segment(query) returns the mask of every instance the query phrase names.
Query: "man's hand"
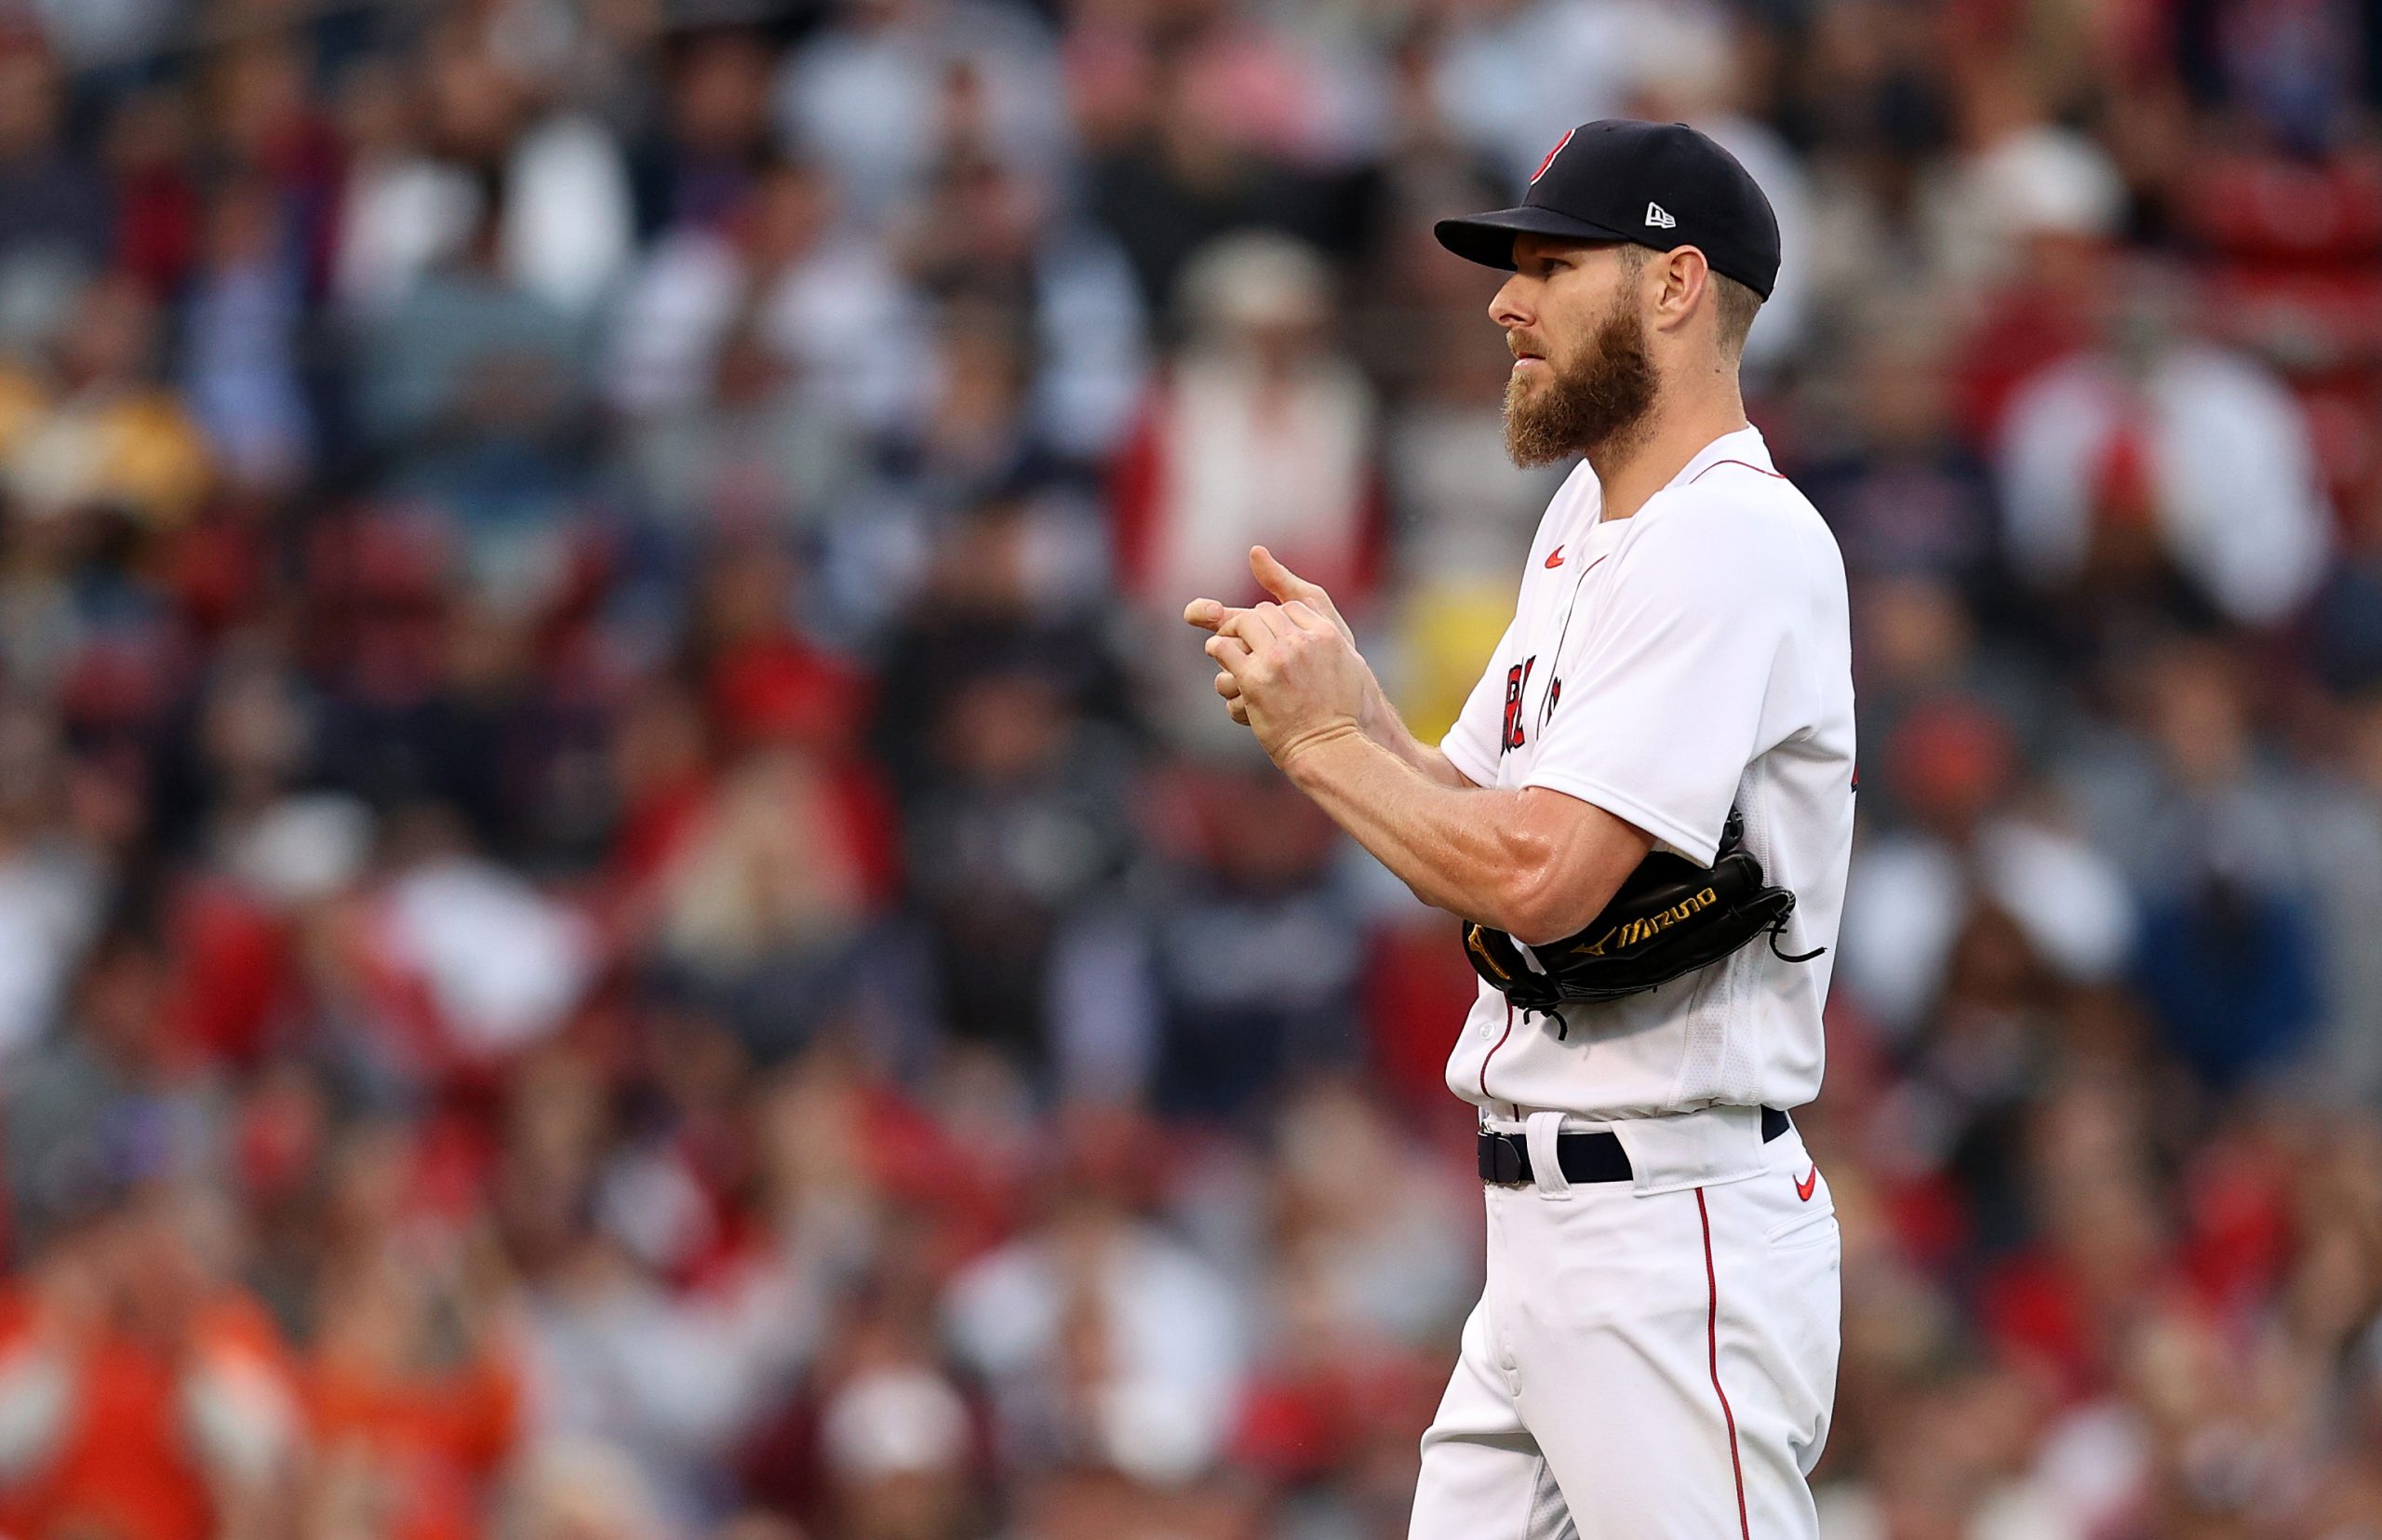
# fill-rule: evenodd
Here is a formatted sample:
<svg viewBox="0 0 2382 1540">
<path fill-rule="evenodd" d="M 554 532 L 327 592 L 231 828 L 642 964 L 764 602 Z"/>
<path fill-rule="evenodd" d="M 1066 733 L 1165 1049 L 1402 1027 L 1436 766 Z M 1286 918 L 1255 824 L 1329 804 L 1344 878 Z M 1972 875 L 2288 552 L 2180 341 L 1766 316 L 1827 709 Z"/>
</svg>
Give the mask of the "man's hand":
<svg viewBox="0 0 2382 1540">
<path fill-rule="evenodd" d="M 1239 703 L 1255 735 L 1276 764 L 1288 770 L 1303 751 L 1338 737 L 1361 737 L 1369 693 L 1377 689 L 1368 669 L 1345 637 L 1318 611 L 1299 601 L 1284 605 L 1265 603 L 1228 615 L 1205 650 L 1239 687 Z"/>
<path fill-rule="evenodd" d="M 1261 545 L 1251 551 L 1251 573 L 1278 603 L 1247 609 L 1231 608 L 1209 597 L 1193 600 L 1184 609 L 1186 623 L 1239 643 L 1240 654 L 1254 654 L 1245 640 L 1234 636 L 1258 609 L 1286 611 L 1294 606 L 1325 623 L 1358 676 L 1360 697 L 1354 717 L 1359 733 L 1439 786 L 1469 789 L 1474 783 L 1452 765 L 1441 750 L 1417 742 L 1355 648 L 1352 632 L 1325 590 L 1291 572 Z M 1243 677 L 1220 655 L 1211 638 L 1208 652 L 1221 666 L 1213 683 L 1234 722 L 1253 726 Z"/>
<path fill-rule="evenodd" d="M 1354 653 L 1355 636 L 1327 592 L 1320 586 L 1296 575 L 1262 545 L 1252 547 L 1250 558 L 1251 571 L 1261 587 L 1281 605 L 1300 603 L 1328 622 Z M 1219 634 L 1237 617 L 1251 613 L 1210 598 L 1198 598 L 1186 605 L 1184 617 L 1190 625 Z M 1245 726 L 1251 725 L 1239 682 L 1231 670 L 1220 667 L 1213 684 L 1233 720 Z M 1376 681 L 1371 682 L 1365 707 L 1359 715 L 1360 725 L 1370 726 L 1370 719 L 1387 703 Z M 1366 669 L 1368 682 L 1373 678 Z"/>
</svg>

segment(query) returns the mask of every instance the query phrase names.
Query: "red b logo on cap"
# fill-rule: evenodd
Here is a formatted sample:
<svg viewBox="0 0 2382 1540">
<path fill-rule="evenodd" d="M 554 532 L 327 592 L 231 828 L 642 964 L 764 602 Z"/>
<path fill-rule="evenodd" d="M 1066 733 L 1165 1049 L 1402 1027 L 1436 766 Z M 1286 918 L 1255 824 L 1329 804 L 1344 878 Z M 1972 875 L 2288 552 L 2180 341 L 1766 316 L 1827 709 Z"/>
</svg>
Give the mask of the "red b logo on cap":
<svg viewBox="0 0 2382 1540">
<path fill-rule="evenodd" d="M 1572 138 L 1577 129 L 1568 129 L 1547 154 L 1530 180 L 1532 185 L 1543 177 L 1558 156 Z"/>
</svg>

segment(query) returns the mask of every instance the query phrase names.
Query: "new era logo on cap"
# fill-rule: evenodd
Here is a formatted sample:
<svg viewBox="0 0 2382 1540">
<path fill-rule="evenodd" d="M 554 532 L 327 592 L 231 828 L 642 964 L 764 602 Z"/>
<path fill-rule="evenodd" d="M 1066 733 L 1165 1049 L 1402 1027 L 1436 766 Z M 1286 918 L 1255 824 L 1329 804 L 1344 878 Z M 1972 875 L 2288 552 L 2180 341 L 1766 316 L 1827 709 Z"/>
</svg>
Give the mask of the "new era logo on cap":
<svg viewBox="0 0 2382 1540">
<path fill-rule="evenodd" d="M 1676 227 L 1677 220 L 1657 203 L 1648 202 L 1644 222 L 1651 227 L 1668 229 Z"/>
</svg>

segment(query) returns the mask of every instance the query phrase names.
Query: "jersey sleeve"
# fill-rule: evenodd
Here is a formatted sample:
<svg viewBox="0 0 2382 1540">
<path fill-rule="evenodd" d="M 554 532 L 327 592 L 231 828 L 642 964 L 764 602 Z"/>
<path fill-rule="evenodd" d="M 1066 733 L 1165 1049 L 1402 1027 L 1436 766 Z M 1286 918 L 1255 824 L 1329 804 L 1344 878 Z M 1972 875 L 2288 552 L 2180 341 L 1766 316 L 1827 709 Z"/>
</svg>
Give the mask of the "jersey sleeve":
<svg viewBox="0 0 2382 1540">
<path fill-rule="evenodd" d="M 1452 766 L 1479 787 L 1495 784 L 1503 728 L 1505 688 L 1498 663 L 1508 654 L 1519 621 L 1510 623 L 1492 652 L 1481 677 L 1466 699 L 1457 717 L 1439 745 Z"/>
<path fill-rule="evenodd" d="M 1599 806 L 1688 857 L 1707 864 L 1713 859 L 1745 770 L 1780 734 L 1782 674 L 1798 576 L 1795 548 L 1760 512 L 1718 499 L 1699 498 L 1662 510 L 1616 557 L 1616 571 L 1603 599 L 1562 648 L 1532 770 L 1525 784 L 1556 790 Z"/>
</svg>

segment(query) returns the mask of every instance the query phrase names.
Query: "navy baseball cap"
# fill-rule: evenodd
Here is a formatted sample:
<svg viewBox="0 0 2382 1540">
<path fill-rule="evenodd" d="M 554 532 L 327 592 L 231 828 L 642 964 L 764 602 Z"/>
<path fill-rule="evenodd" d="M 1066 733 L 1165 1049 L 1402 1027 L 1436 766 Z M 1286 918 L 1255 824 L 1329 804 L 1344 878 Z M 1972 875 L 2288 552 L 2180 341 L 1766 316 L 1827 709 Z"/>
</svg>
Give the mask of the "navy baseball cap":
<svg viewBox="0 0 2382 1540">
<path fill-rule="evenodd" d="M 1780 261 L 1780 237 L 1774 212 L 1760 187 L 1738 161 L 1707 136 L 1684 125 L 1607 118 L 1569 129 L 1542 163 L 1519 207 L 1436 223 L 1435 235 L 1447 249 L 1476 263 L 1511 271 L 1514 236 L 1523 233 L 1572 240 L 1628 242 L 1664 251 L 1691 244 L 1703 252 L 1711 269 L 1744 284 L 1767 300 L 1773 288 Z"/>
</svg>

